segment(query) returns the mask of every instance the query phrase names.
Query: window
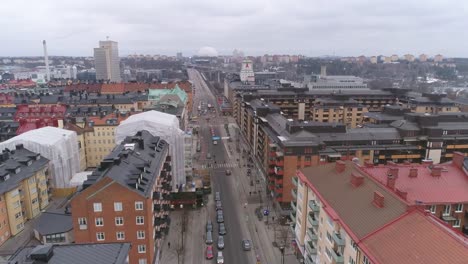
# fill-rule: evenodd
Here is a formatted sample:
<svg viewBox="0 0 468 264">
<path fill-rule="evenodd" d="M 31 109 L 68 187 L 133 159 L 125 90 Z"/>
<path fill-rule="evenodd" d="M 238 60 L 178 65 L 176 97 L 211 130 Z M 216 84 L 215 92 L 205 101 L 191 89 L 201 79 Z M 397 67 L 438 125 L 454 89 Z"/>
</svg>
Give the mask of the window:
<svg viewBox="0 0 468 264">
<path fill-rule="evenodd" d="M 330 233 L 328 231 L 327 234 L 327 238 L 328 242 L 332 243 L 332 237 Z"/>
<path fill-rule="evenodd" d="M 138 253 L 146 253 L 146 245 L 138 245 Z"/>
<path fill-rule="evenodd" d="M 136 219 L 136 224 L 139 225 L 143 225 L 144 223 L 144 217 L 142 216 L 137 216 Z"/>
<path fill-rule="evenodd" d="M 115 220 L 115 225 L 120 226 L 124 225 L 123 224 L 123 217 L 116 217 Z"/>
<path fill-rule="evenodd" d="M 363 256 L 363 260 L 362 263 L 365 264 L 371 264 L 371 263 L 367 256 Z"/>
<path fill-rule="evenodd" d="M 121 202 L 114 202 L 114 211 L 122 211 L 123 207 Z"/>
<path fill-rule="evenodd" d="M 137 232 L 137 239 L 144 239 L 145 237 L 145 231 L 140 230 L 138 231 Z"/>
<path fill-rule="evenodd" d="M 463 210 L 463 204 L 456 204 L 455 207 L 455 212 L 462 212 Z"/>
<path fill-rule="evenodd" d="M 453 227 L 460 227 L 461 223 L 461 220 L 460 219 L 456 219 L 453 224 Z"/>
<path fill-rule="evenodd" d="M 94 208 L 94 212 L 102 212 L 102 203 L 94 203 L 93 206 Z"/>
<path fill-rule="evenodd" d="M 105 236 L 104 232 L 100 232 L 96 233 L 97 242 L 98 241 L 103 241 L 105 240 Z"/>
<path fill-rule="evenodd" d="M 450 215 L 451 209 L 451 205 L 444 205 L 443 215 Z"/>
<path fill-rule="evenodd" d="M 79 229 L 82 230 L 87 229 L 87 222 L 86 218 L 80 217 L 82 218 L 78 218 Z"/>
<path fill-rule="evenodd" d="M 143 210 L 143 202 L 139 201 L 137 202 L 135 202 L 135 210 Z"/>
<path fill-rule="evenodd" d="M 356 264 L 356 262 L 350 255 L 348 264 Z"/>
<path fill-rule="evenodd" d="M 138 264 L 147 264 L 147 261 L 144 257 L 143 259 L 139 259 Z"/>
<path fill-rule="evenodd" d="M 120 231 L 116 233 L 116 239 L 119 240 L 124 240 L 125 238 L 125 233 L 121 231 Z"/>
<path fill-rule="evenodd" d="M 15 219 L 17 219 L 21 217 L 22 216 L 22 212 L 17 213 L 15 215 Z"/>
<path fill-rule="evenodd" d="M 332 255 L 330 249 L 329 251 L 328 247 L 325 247 L 325 251 L 328 258 L 330 261 L 332 259 Z"/>
<path fill-rule="evenodd" d="M 103 218 L 101 217 L 99 217 L 95 219 L 95 225 L 98 226 L 103 226 L 104 225 L 103 220 Z"/>
<path fill-rule="evenodd" d="M 20 207 L 20 201 L 19 200 L 14 202 L 14 207 L 15 209 L 19 207 Z"/>
<path fill-rule="evenodd" d="M 434 214 L 436 213 L 436 205 L 431 205 L 429 210 L 430 210 L 431 213 Z"/>
<path fill-rule="evenodd" d="M 63 234 L 54 234 L 45 236 L 46 242 L 47 243 L 62 243 L 66 241 L 66 239 L 65 234 L 61 233 Z"/>
<path fill-rule="evenodd" d="M 330 227 L 334 227 L 333 220 L 329 217 L 327 215 L 327 222 Z"/>
</svg>

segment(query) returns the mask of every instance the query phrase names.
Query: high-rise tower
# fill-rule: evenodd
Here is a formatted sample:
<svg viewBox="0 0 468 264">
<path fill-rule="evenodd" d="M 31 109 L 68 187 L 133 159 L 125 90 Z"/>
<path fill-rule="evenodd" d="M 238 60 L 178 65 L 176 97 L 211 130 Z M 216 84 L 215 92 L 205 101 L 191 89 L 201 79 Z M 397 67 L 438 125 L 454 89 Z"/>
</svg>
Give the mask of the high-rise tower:
<svg viewBox="0 0 468 264">
<path fill-rule="evenodd" d="M 99 41 L 99 48 L 94 48 L 94 54 L 96 74 L 96 79 L 114 82 L 121 82 L 120 67 L 120 62 L 118 52 L 118 43 L 114 41 L 107 40 L 105 41 Z"/>
<path fill-rule="evenodd" d="M 251 60 L 245 59 L 244 61 L 243 59 L 240 75 L 241 82 L 255 83 L 255 80 L 253 68 L 253 63 Z"/>
</svg>

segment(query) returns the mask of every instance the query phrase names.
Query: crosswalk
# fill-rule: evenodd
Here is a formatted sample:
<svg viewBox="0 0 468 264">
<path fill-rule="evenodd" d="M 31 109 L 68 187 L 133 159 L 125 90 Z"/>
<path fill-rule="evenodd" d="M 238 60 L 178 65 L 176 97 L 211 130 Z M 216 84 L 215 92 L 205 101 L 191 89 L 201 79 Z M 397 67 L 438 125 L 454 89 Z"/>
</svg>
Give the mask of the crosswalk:
<svg viewBox="0 0 468 264">
<path fill-rule="evenodd" d="M 239 167 L 239 164 L 237 163 L 215 163 L 217 164 L 214 163 L 210 164 L 205 164 L 201 165 L 201 168 L 204 169 L 209 168 L 213 169 L 220 168 L 230 168 Z"/>
</svg>

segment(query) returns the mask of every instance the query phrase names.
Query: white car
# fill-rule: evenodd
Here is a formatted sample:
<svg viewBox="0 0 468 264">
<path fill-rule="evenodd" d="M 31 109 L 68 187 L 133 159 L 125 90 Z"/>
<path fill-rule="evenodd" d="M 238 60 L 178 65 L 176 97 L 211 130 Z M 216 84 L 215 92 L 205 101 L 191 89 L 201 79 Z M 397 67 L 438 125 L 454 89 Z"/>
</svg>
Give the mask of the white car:
<svg viewBox="0 0 468 264">
<path fill-rule="evenodd" d="M 217 255 L 217 264 L 224 264 L 224 259 L 223 255 L 221 251 L 219 251 Z"/>
</svg>

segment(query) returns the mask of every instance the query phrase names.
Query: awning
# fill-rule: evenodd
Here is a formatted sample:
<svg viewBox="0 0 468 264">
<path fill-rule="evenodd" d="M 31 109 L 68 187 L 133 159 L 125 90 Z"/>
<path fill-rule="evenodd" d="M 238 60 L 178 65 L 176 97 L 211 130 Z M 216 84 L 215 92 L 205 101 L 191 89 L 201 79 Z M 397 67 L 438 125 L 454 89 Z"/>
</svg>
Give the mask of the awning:
<svg viewBox="0 0 468 264">
<path fill-rule="evenodd" d="M 458 219 L 450 215 L 445 215 L 447 216 L 442 216 L 442 219 L 445 221 L 455 221 Z"/>
<path fill-rule="evenodd" d="M 333 153 L 332 154 L 328 154 L 326 155 L 330 158 L 338 158 L 342 156 L 340 153 Z"/>
</svg>

